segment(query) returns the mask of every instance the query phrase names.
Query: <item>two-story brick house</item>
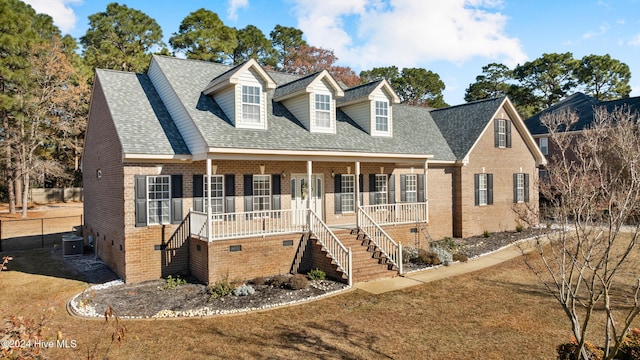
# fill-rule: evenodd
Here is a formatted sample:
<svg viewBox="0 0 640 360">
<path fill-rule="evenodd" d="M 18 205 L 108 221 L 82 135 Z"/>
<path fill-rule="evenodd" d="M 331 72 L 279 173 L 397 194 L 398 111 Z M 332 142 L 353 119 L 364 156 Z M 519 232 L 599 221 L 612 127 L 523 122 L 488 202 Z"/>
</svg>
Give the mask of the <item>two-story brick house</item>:
<svg viewBox="0 0 640 360">
<path fill-rule="evenodd" d="M 381 80 L 345 90 L 325 71 L 303 77 L 268 71 L 252 60 L 235 67 L 154 55 L 146 75 L 96 69 L 83 161 L 85 204 L 85 237 L 95 245 L 97 255 L 128 283 L 152 279 L 178 272 L 188 272 L 208 283 L 225 276 L 244 279 L 318 267 L 339 278 L 356 281 L 402 272 L 401 244 L 413 244 L 427 227 L 432 237 L 459 236 L 514 229 L 518 221 L 512 207 L 527 202 L 537 205 L 536 169 L 545 160 L 508 98 L 483 101 L 438 110 L 402 105 L 388 82 Z"/>
</svg>

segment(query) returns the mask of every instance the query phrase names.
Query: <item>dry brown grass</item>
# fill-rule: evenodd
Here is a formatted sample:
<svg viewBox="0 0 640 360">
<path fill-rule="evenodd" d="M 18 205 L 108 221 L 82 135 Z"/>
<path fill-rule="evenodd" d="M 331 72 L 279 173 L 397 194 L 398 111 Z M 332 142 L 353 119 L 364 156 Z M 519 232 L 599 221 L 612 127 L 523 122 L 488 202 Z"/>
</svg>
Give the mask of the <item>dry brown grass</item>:
<svg viewBox="0 0 640 360">
<path fill-rule="evenodd" d="M 109 350 L 110 358 L 156 359 L 161 358 L 281 358 L 452 359 L 554 359 L 557 344 L 569 340 L 570 332 L 560 308 L 525 267 L 521 258 L 477 272 L 382 295 L 373 295 L 359 290 L 311 303 L 263 312 L 203 319 L 125 321 L 128 332 L 123 345 Z M 85 289 L 85 285 L 54 260 L 46 249 L 12 254 L 15 259 L 8 265 L 13 271 L 3 272 L 0 290 L 3 294 L 0 319 L 13 314 L 36 318 L 47 308 L 52 308 L 45 333 L 53 339 L 59 329 L 67 339 L 77 340 L 77 349 L 52 349 L 44 352 L 52 358 L 86 358 L 88 350 L 98 343 L 101 350 L 111 341 L 104 321 L 76 319 L 66 313 L 65 304 L 71 297 Z"/>
</svg>

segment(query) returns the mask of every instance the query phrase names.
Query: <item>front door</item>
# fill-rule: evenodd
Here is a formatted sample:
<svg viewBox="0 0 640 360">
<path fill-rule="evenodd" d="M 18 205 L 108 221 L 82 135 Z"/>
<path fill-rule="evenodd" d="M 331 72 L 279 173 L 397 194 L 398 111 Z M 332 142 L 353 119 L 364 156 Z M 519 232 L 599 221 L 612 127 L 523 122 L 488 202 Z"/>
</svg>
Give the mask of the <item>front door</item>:
<svg viewBox="0 0 640 360">
<path fill-rule="evenodd" d="M 291 208 L 295 210 L 302 210 L 307 208 L 308 201 L 310 204 L 310 209 L 313 210 L 324 222 L 323 207 L 324 186 L 323 179 L 323 175 L 319 174 L 313 174 L 311 177 L 311 185 L 308 184 L 308 176 L 305 174 L 298 174 L 291 177 Z M 306 219 L 304 216 L 300 219 L 294 216 L 294 222 L 297 226 L 303 224 Z"/>
</svg>

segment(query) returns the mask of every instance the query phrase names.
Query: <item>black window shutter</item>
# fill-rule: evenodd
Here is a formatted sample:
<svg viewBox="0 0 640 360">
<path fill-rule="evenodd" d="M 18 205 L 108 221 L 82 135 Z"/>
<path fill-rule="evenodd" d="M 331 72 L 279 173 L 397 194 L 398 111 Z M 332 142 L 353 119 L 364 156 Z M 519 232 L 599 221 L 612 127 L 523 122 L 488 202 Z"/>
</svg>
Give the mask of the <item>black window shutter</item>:
<svg viewBox="0 0 640 360">
<path fill-rule="evenodd" d="M 225 213 L 231 213 L 235 212 L 235 174 L 226 174 L 224 177 L 225 185 L 224 183 L 225 189 Z"/>
<path fill-rule="evenodd" d="M 527 173 L 528 174 L 524 174 L 524 200 L 525 202 L 529 202 L 530 198 L 529 200 L 529 174 Z"/>
<path fill-rule="evenodd" d="M 487 205 L 492 205 L 493 203 L 493 174 L 487 174 Z"/>
<path fill-rule="evenodd" d="M 506 134 L 506 146 L 507 148 L 511 148 L 512 146 L 512 140 L 511 121 L 509 120 L 505 120 Z"/>
<path fill-rule="evenodd" d="M 407 175 L 401 174 L 400 177 L 401 193 L 401 197 L 400 201 L 402 202 L 406 202 L 407 201 L 406 196 L 406 181 Z"/>
<path fill-rule="evenodd" d="M 273 174 L 271 178 L 272 182 L 272 210 L 280 210 L 281 208 L 281 175 L 279 174 Z"/>
<path fill-rule="evenodd" d="M 146 176 L 142 175 L 135 175 L 135 208 L 136 218 L 135 227 L 147 226 L 147 217 L 146 188 Z"/>
<path fill-rule="evenodd" d="M 359 205 L 361 206 L 363 205 L 364 189 L 364 176 L 365 175 L 361 174 L 359 176 Z"/>
<path fill-rule="evenodd" d="M 291 199 L 294 200 L 296 199 L 296 179 L 291 179 Z"/>
<path fill-rule="evenodd" d="M 204 188 L 203 175 L 193 174 L 193 208 L 195 211 L 204 212 L 203 200 Z"/>
<path fill-rule="evenodd" d="M 183 203 L 182 199 L 183 195 L 183 183 L 181 174 L 171 175 L 171 222 L 174 224 L 181 223 L 183 219 Z"/>
<path fill-rule="evenodd" d="M 424 202 L 425 200 L 425 195 L 424 178 L 424 174 L 418 174 L 417 177 L 417 201 L 420 202 Z"/>
<path fill-rule="evenodd" d="M 395 177 L 393 174 L 389 176 L 388 181 L 388 193 L 389 191 L 388 202 L 390 204 L 394 204 L 395 202 Z"/>
<path fill-rule="evenodd" d="M 334 181 L 334 213 L 338 214 L 342 213 L 341 202 L 341 174 L 335 174 Z"/>
<path fill-rule="evenodd" d="M 475 200 L 475 204 L 477 207 L 480 203 L 479 192 L 479 180 L 480 174 L 474 174 L 474 182 Z"/>
<path fill-rule="evenodd" d="M 518 202 L 517 193 L 517 182 L 518 174 L 513 174 L 513 202 L 516 203 Z"/>
<path fill-rule="evenodd" d="M 249 174 L 245 174 L 244 177 L 244 181 L 243 185 L 244 189 L 244 211 L 247 212 L 253 211 L 253 203 L 252 199 L 253 191 L 253 175 Z"/>
<path fill-rule="evenodd" d="M 494 143 L 495 147 L 499 147 L 499 124 L 498 126 L 499 121 L 498 119 L 494 119 Z"/>
<path fill-rule="evenodd" d="M 375 203 L 375 174 L 369 174 L 369 203 L 370 205 L 374 205 Z"/>
</svg>

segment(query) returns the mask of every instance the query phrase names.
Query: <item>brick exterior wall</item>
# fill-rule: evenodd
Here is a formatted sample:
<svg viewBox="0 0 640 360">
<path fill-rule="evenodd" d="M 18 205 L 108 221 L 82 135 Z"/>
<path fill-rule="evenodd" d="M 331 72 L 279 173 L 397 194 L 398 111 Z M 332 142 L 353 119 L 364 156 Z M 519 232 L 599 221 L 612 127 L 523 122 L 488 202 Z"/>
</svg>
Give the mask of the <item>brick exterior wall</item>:
<svg viewBox="0 0 640 360">
<path fill-rule="evenodd" d="M 514 230 L 519 221 L 513 206 L 523 206 L 523 204 L 514 204 L 513 187 L 513 173 L 526 173 L 530 175 L 529 188 L 530 199 L 529 204 L 537 207 L 538 201 L 538 194 L 537 187 L 538 171 L 535 160 L 525 142 L 518 128 L 513 124 L 512 129 L 512 148 L 498 148 L 494 146 L 494 128 L 492 120 L 469 156 L 469 164 L 461 168 L 460 198 L 461 217 L 456 221 L 460 221 L 461 236 L 465 237 L 480 234 L 486 230 L 492 232 L 510 230 Z M 480 173 L 493 174 L 493 205 L 475 206 L 474 174 Z M 507 112 L 503 109 L 497 113 L 496 118 L 505 119 L 510 119 Z"/>
<path fill-rule="evenodd" d="M 124 249 L 119 248 L 124 245 L 125 232 L 124 215 L 124 170 L 122 166 L 122 148 L 115 128 L 110 116 L 98 78 L 96 78 L 93 92 L 91 114 L 87 127 L 83 157 L 83 183 L 85 195 L 84 204 L 85 229 L 83 233 L 87 242 L 91 238 L 95 245 L 95 249 L 99 257 L 121 278 L 126 278 Z"/>
<path fill-rule="evenodd" d="M 442 166 L 430 165 L 428 172 L 428 189 L 427 189 L 429 204 L 429 217 L 428 230 L 434 240 L 453 236 L 453 225 L 455 197 L 454 184 L 455 174 L 459 168 L 453 166 L 447 167 Z"/>
</svg>

